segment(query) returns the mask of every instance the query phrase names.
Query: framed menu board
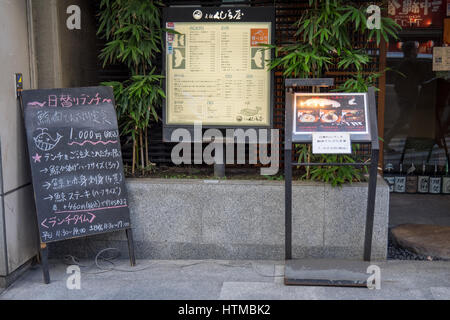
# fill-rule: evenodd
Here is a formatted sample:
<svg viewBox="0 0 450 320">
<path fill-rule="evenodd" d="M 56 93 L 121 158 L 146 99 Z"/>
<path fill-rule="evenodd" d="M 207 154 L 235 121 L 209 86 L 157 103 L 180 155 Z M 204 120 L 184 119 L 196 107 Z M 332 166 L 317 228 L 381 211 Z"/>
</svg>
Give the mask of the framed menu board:
<svg viewBox="0 0 450 320">
<path fill-rule="evenodd" d="M 311 135 L 314 133 L 349 133 L 353 140 L 362 141 L 370 140 L 370 127 L 368 119 L 367 93 L 295 93 L 293 101 L 293 121 L 292 132 L 293 140 L 298 142 L 311 141 Z"/>
<path fill-rule="evenodd" d="M 272 44 L 274 36 L 275 13 L 273 8 L 259 7 L 177 7 L 164 9 L 163 15 L 166 29 L 175 31 L 175 33 L 166 32 L 164 62 L 166 79 L 165 84 L 166 97 L 163 110 L 164 141 L 170 141 L 171 132 L 177 128 L 192 128 L 195 123 L 201 123 L 203 128 L 268 128 L 272 126 L 272 101 L 273 73 L 268 70 L 267 63 L 272 53 L 260 44 Z"/>
</svg>

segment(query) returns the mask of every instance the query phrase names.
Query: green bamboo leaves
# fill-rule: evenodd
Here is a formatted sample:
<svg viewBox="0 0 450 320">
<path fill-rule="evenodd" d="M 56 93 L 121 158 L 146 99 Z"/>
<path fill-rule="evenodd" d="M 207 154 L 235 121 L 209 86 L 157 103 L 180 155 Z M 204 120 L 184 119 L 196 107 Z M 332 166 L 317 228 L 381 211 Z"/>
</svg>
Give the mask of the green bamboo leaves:
<svg viewBox="0 0 450 320">
<path fill-rule="evenodd" d="M 107 63 L 125 63 L 135 72 L 134 66 L 141 65 L 151 64 L 161 50 L 161 44 L 162 34 L 160 26 L 160 18 L 158 2 L 141 0 L 102 0 L 100 7 L 101 11 L 100 16 L 100 25 L 97 33 L 108 41 L 100 56 L 106 66 Z"/>
<path fill-rule="evenodd" d="M 367 168 L 365 167 L 361 169 L 351 166 L 325 166 L 314 166 L 309 168 L 301 177 L 301 179 L 325 182 L 330 184 L 334 187 L 341 186 L 346 183 L 358 182 L 366 180 L 364 176 L 367 172 Z M 299 144 L 295 146 L 295 150 L 299 157 L 298 160 L 299 163 L 309 162 L 326 163 L 354 163 L 357 161 L 350 155 L 333 155 L 321 154 L 317 155 L 311 153 L 310 146 L 303 144 Z M 353 152 L 355 152 L 359 149 L 359 145 L 352 145 Z"/>
<path fill-rule="evenodd" d="M 265 45 L 266 48 L 275 48 L 275 58 L 269 62 L 270 69 L 283 68 L 283 75 L 289 77 L 321 77 L 332 66 L 336 66 L 339 70 L 356 72 L 361 71 L 369 63 L 371 58 L 367 51 L 367 45 L 374 40 L 379 45 L 381 38 L 387 41 L 391 38 L 396 39 L 400 27 L 391 18 L 381 17 L 379 29 L 368 29 L 366 7 L 360 4 L 349 4 L 349 1 L 337 0 L 320 1 L 316 0 L 309 0 L 310 8 L 306 9 L 294 25 L 296 29 L 293 42 L 279 47 Z M 355 48 L 352 39 L 355 34 L 367 37 L 367 43 L 365 47 Z"/>
<path fill-rule="evenodd" d="M 309 8 L 304 10 L 301 16 L 294 24 L 296 30 L 292 42 L 279 47 L 266 45 L 266 49 L 275 49 L 275 58 L 269 62 L 269 68 L 281 71 L 285 77 L 316 78 L 323 77 L 329 69 L 349 73 L 345 82 L 339 85 L 334 91 L 355 92 L 367 92 L 369 86 L 373 86 L 383 72 L 364 73 L 373 58 L 369 54 L 369 44 L 380 44 L 382 38 L 387 41 L 391 38 L 396 39 L 400 27 L 391 19 L 381 16 L 379 29 L 369 29 L 367 25 L 367 4 L 362 5 L 342 0 L 309 0 Z M 359 169 L 353 166 L 326 166 L 306 167 L 306 173 L 300 178 L 326 182 L 334 186 L 340 186 L 345 183 L 350 183 L 363 180 L 366 169 Z M 299 163 L 311 162 L 328 163 L 355 163 L 354 155 L 312 155 L 310 145 L 298 144 L 295 149 Z M 363 45 L 354 43 L 355 37 L 362 38 L 367 40 Z M 358 149 L 358 145 L 353 145 L 354 153 Z"/>
<path fill-rule="evenodd" d="M 163 76 L 157 74 L 156 69 L 154 65 L 162 50 L 162 30 L 160 20 L 160 2 L 148 0 L 102 0 L 100 6 L 100 23 L 97 34 L 108 40 L 99 57 L 103 61 L 103 65 L 119 63 L 127 65 L 130 71 L 131 78 L 124 82 L 106 82 L 101 84 L 113 87 L 116 101 L 116 108 L 118 116 L 121 135 L 133 138 L 133 149 L 132 174 L 135 174 L 135 169 L 140 168 L 143 174 L 151 165 L 148 155 L 148 127 L 159 119 L 157 111 L 160 107 L 165 96 L 162 86 Z"/>
</svg>

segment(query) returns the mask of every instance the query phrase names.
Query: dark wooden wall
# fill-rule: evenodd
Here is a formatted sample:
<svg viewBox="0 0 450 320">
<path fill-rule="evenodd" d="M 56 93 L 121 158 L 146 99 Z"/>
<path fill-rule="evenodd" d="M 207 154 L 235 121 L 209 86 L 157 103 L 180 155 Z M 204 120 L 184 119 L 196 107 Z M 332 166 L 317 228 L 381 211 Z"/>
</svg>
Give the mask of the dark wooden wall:
<svg viewBox="0 0 450 320">
<path fill-rule="evenodd" d="M 277 0 L 249 0 L 245 1 L 234 1 L 235 5 L 256 6 L 275 6 L 276 10 L 276 37 L 275 41 L 277 45 L 282 45 L 292 40 L 295 29 L 292 25 L 298 18 L 303 10 L 308 6 L 308 1 L 302 0 L 297 1 Z M 172 148 L 174 144 L 162 142 L 162 128 L 161 123 L 153 123 L 149 131 L 149 136 L 150 145 L 149 152 L 150 160 L 155 163 L 170 165 L 171 161 L 170 156 Z M 274 103 L 273 121 L 275 129 L 280 129 L 280 134 L 284 142 L 284 78 L 281 70 L 276 70 L 275 74 Z M 370 44 L 371 52 L 373 56 L 373 62 L 365 68 L 364 73 L 377 72 L 385 69 L 385 46 L 383 43 L 380 50 L 377 49 L 375 44 Z M 104 70 L 99 63 L 99 76 L 101 81 L 114 80 L 125 80 L 128 76 L 126 69 L 122 66 L 109 66 Z M 192 1 L 168 0 L 163 3 L 167 5 L 189 5 L 218 6 L 222 4 L 222 1 L 204 0 L 206 1 Z M 325 76 L 334 78 L 336 84 L 342 83 L 351 75 L 355 73 L 355 70 L 338 71 L 337 68 L 331 68 Z M 383 115 L 384 105 L 384 77 L 379 79 L 382 91 L 378 98 L 379 119 L 384 119 Z M 124 140 L 123 142 L 124 160 L 126 163 L 131 162 L 131 144 Z M 367 39 L 363 36 L 354 35 L 353 40 L 355 46 L 367 43 Z M 283 147 L 280 145 L 280 151 L 281 163 L 283 160 Z M 366 149 L 363 148 L 359 153 L 367 157 Z M 104 43 L 99 40 L 98 51 L 103 47 Z M 299 88 L 299 91 L 308 91 L 310 88 Z M 379 125 L 381 133 L 383 125 Z M 369 1 L 354 1 L 359 3 Z M 239 167 L 245 167 L 244 164 Z"/>
</svg>

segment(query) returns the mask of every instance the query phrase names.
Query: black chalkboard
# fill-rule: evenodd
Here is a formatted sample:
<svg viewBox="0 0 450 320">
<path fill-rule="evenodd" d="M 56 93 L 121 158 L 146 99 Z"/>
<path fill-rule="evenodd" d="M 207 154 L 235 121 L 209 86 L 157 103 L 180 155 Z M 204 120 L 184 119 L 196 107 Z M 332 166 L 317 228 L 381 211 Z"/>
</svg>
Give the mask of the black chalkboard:
<svg viewBox="0 0 450 320">
<path fill-rule="evenodd" d="M 38 90 L 23 90 L 22 100 L 34 191 L 41 242 L 45 243 L 130 228 L 130 218 L 116 114 L 112 87 L 88 87 L 81 88 Z"/>
</svg>

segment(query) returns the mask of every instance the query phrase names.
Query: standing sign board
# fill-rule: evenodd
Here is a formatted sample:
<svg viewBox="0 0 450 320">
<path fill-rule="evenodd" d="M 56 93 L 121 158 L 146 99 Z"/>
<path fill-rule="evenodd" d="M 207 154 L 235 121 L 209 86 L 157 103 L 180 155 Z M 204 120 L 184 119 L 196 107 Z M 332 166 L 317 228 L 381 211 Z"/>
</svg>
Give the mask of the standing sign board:
<svg viewBox="0 0 450 320">
<path fill-rule="evenodd" d="M 117 122 L 112 89 L 108 87 L 92 87 L 86 88 L 39 90 L 25 90 L 22 97 L 35 198 L 41 242 L 45 243 L 130 228 L 130 219 Z"/>
<path fill-rule="evenodd" d="M 273 73 L 268 71 L 267 62 L 271 57 L 271 51 L 261 46 L 261 44 L 271 44 L 274 38 L 275 13 L 273 8 L 261 7 L 188 7 L 184 8 L 177 7 L 164 9 L 163 18 L 166 29 L 172 30 L 176 33 L 166 32 L 164 61 L 166 80 L 165 84 L 166 94 L 163 115 L 164 141 L 170 141 L 172 131 L 177 128 L 192 129 L 196 122 L 207 128 L 269 128 L 272 124 L 272 101 Z"/>
<path fill-rule="evenodd" d="M 373 230 L 379 147 L 378 140 L 375 91 L 373 87 L 367 93 L 325 93 L 321 94 L 293 93 L 295 87 L 311 86 L 311 81 L 307 79 L 286 79 L 285 84 L 286 89 L 285 122 L 285 166 L 285 251 L 286 263 L 285 284 L 292 285 L 321 285 L 362 286 L 366 285 L 366 274 L 360 263 L 352 264 L 334 261 L 329 262 L 317 261 L 298 261 L 292 260 L 292 166 L 354 166 L 358 167 L 370 165 L 364 246 L 364 261 L 370 261 Z M 360 162 L 342 163 L 292 162 L 292 151 L 293 143 L 313 143 L 313 152 L 342 154 L 351 152 L 351 142 L 371 143 L 372 152 L 370 162 Z M 327 83 L 326 79 L 317 79 L 317 82 Z M 354 273 L 355 266 L 363 272 Z M 335 272 L 341 268 L 343 272 Z"/>
<path fill-rule="evenodd" d="M 122 160 L 121 149 L 112 88 L 108 87 L 88 87 L 83 88 L 36 90 L 25 90 L 21 95 L 30 161 L 41 246 L 41 258 L 45 283 L 50 283 L 47 243 L 120 230 L 126 230 L 131 265 L 135 266 L 134 248 Z"/>
</svg>

